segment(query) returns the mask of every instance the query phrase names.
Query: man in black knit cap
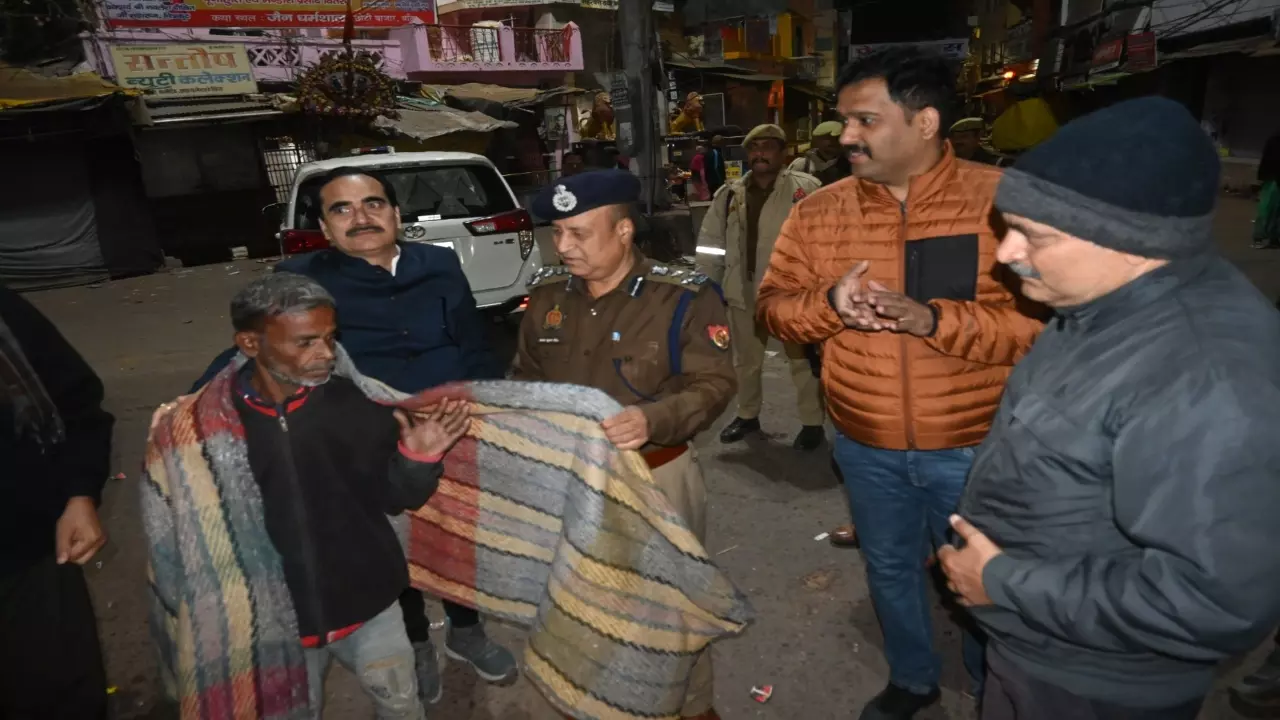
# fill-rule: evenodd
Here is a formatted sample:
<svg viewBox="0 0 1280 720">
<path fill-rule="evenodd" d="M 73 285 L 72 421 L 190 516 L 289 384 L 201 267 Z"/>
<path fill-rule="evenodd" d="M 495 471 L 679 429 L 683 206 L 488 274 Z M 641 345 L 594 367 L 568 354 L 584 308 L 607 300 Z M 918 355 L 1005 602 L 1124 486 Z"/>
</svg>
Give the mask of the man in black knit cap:
<svg viewBox="0 0 1280 720">
<path fill-rule="evenodd" d="M 938 556 L 950 582 L 990 637 L 983 720 L 1194 720 L 1221 660 L 1254 649 L 1280 622 L 1280 444 L 1273 438 L 1280 416 L 1280 315 L 1240 272 L 1213 251 L 1211 231 L 1220 159 L 1192 116 L 1179 104 L 1162 98 L 1140 98 L 1082 117 L 1021 157 L 1000 181 L 995 203 L 1008 227 L 997 257 L 1020 277 L 1024 295 L 1055 308 L 1056 314 L 1009 379 L 992 430 L 976 455 L 958 515 L 951 519 L 961 548 L 945 547 Z"/>
</svg>

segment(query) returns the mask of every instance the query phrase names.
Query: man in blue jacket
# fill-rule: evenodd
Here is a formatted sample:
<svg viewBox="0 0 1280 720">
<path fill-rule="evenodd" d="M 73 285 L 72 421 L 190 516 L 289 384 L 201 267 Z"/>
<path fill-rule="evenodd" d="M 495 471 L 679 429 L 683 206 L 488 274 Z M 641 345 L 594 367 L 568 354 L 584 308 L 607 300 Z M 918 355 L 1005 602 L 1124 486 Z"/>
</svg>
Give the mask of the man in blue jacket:
<svg viewBox="0 0 1280 720">
<path fill-rule="evenodd" d="M 275 269 L 310 276 L 337 300 L 340 340 L 360 371 L 408 394 L 453 381 L 502 378 L 505 369 L 489 346 L 484 318 L 479 312 L 457 255 L 451 250 L 427 244 L 396 242 L 402 224 L 394 188 L 374 171 L 351 167 L 330 170 L 319 188 L 321 227 L 332 248 L 284 260 Z M 445 648 L 449 657 L 470 664 L 485 681 L 496 682 L 512 678 L 518 669 L 513 654 L 487 637 L 474 610 L 444 601 L 449 626 Z M 437 703 L 443 692 L 436 653 L 430 639 L 423 595 L 410 587 L 400 597 L 406 628 L 415 650 L 420 694 L 426 704 Z M 235 348 L 220 355 L 193 388 L 193 392 L 214 376 L 235 355 Z"/>
</svg>

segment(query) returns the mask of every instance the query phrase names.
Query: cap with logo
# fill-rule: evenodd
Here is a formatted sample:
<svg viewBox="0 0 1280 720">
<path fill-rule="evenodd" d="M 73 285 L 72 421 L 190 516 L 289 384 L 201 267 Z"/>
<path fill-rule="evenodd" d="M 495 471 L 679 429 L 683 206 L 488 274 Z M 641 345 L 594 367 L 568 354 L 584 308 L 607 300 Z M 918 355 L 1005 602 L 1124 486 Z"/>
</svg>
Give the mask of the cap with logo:
<svg viewBox="0 0 1280 720">
<path fill-rule="evenodd" d="M 605 169 L 586 172 L 562 178 L 556 183 L 542 189 L 535 198 L 530 209 L 542 220 L 551 221 L 573 217 L 594 209 L 607 206 L 633 203 L 638 200 L 641 189 L 640 180 L 631 172 L 618 169 Z"/>
</svg>

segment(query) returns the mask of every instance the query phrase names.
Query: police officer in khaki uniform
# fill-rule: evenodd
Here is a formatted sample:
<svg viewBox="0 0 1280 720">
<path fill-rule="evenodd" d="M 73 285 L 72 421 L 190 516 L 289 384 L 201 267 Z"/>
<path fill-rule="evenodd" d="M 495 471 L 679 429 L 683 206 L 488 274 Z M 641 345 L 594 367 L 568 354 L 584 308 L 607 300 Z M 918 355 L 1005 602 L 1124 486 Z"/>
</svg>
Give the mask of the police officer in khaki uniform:
<svg viewBox="0 0 1280 720">
<path fill-rule="evenodd" d="M 722 442 L 733 443 L 760 429 L 759 415 L 762 408 L 762 371 L 769 335 L 755 319 L 755 292 L 769 263 L 774 243 L 793 205 L 821 187 L 819 179 L 784 167 L 786 133 L 777 125 L 768 124 L 755 127 L 743 141 L 748 155 L 749 173 L 725 185 L 714 197 L 700 229 L 697 245 L 725 248 L 724 291 L 729 307 L 730 326 L 735 339 L 735 361 L 739 385 L 737 417 L 720 433 Z M 813 349 L 785 342 L 782 346 L 788 359 L 797 396 L 797 410 L 802 427 L 794 442 L 795 449 L 812 450 L 822 445 L 825 437 L 823 426 L 825 418 Z"/>
<path fill-rule="evenodd" d="M 839 138 L 843 131 L 843 124 L 835 121 L 829 121 L 819 124 L 811 133 L 811 148 L 791 163 L 790 168 L 793 172 L 802 172 L 816 177 L 824 187 L 835 183 L 851 175 L 852 169 L 846 153 L 842 147 Z"/>
<path fill-rule="evenodd" d="M 608 437 L 619 449 L 638 450 L 649 464 L 653 478 L 700 540 L 706 540 L 706 495 L 703 477 L 690 441 L 721 415 L 734 393 L 736 386 L 725 307 L 717 289 L 704 275 L 656 264 L 634 249 L 635 225 L 630 213 L 641 189 L 637 177 L 623 170 L 600 170 L 575 175 L 541 191 L 532 205 L 535 214 L 554 223 L 556 249 L 564 266 L 543 268 L 530 283 L 530 300 L 521 325 L 513 374 L 515 379 L 579 384 L 603 390 L 625 407 L 620 413 L 602 423 Z M 710 655 L 706 652 L 692 670 L 682 717 L 715 720 Z"/>
</svg>

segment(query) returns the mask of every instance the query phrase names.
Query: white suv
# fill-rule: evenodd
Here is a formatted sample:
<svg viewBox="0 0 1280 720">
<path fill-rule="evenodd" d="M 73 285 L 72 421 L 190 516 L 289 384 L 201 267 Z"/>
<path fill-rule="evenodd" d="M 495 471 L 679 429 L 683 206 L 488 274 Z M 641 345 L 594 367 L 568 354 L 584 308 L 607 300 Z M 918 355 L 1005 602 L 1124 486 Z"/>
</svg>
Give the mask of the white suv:
<svg viewBox="0 0 1280 720">
<path fill-rule="evenodd" d="M 279 236 L 285 253 L 292 254 L 320 249 L 329 246 L 320 229 L 318 195 L 320 176 L 338 167 L 357 167 L 373 169 L 393 187 L 400 208 L 404 242 L 423 242 L 448 247 L 458 254 L 478 307 L 500 312 L 522 310 L 527 302 L 527 282 L 542 265 L 530 214 L 520 206 L 506 181 L 486 157 L 470 153 L 442 152 L 397 153 L 381 147 L 374 152 L 304 164 L 298 169 Z"/>
</svg>

